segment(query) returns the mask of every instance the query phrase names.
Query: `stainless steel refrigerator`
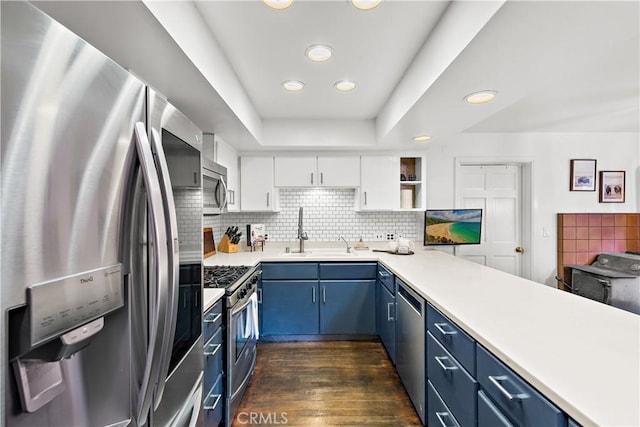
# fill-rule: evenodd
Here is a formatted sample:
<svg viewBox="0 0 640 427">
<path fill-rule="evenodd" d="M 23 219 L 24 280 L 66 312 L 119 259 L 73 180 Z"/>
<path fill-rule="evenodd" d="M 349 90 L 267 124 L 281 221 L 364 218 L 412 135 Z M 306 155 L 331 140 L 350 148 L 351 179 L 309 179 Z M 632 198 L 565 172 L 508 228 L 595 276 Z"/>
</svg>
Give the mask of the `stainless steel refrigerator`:
<svg viewBox="0 0 640 427">
<path fill-rule="evenodd" d="M 189 120 L 144 83 L 27 2 L 0 2 L 1 28 L 1 302 L 2 424 L 9 426 L 152 426 L 197 424 L 201 412 L 202 386 L 201 287 L 202 279 L 201 175 L 200 170 L 201 132 Z"/>
</svg>

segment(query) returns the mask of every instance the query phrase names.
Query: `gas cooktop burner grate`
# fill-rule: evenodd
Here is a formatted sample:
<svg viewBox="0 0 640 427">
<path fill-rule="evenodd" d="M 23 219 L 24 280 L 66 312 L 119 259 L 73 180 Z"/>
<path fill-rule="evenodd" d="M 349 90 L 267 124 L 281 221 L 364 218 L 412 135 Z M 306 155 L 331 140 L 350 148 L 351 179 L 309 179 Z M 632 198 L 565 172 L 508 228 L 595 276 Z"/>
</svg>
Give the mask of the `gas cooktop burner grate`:
<svg viewBox="0 0 640 427">
<path fill-rule="evenodd" d="M 209 266 L 204 268 L 204 286 L 208 288 L 226 288 L 234 283 L 248 271 L 251 268 L 247 266 Z"/>
</svg>

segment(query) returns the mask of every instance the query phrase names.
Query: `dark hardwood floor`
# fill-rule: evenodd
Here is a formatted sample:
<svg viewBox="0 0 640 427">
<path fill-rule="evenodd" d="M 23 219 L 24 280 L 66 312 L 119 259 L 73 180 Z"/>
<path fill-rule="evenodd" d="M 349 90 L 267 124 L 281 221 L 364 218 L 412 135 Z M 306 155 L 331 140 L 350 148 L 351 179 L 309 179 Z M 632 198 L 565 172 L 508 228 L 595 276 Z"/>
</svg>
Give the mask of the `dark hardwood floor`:
<svg viewBox="0 0 640 427">
<path fill-rule="evenodd" d="M 252 381 L 246 392 L 233 422 L 233 426 L 262 425 L 315 426 L 421 426 L 420 421 L 381 342 L 343 341 L 325 342 L 259 343 L 257 363 Z"/>
</svg>

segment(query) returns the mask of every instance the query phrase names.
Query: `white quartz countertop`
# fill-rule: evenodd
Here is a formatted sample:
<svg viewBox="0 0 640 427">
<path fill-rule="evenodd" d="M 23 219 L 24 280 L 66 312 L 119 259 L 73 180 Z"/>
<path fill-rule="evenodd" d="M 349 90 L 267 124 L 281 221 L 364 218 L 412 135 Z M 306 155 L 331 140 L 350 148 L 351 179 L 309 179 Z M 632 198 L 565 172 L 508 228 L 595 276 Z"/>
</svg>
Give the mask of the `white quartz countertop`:
<svg viewBox="0 0 640 427">
<path fill-rule="evenodd" d="M 363 261 L 379 261 L 441 311 L 554 403 L 584 426 L 640 426 L 640 316 L 468 261 L 440 251 L 418 248 L 415 255 L 404 256 L 368 251 L 358 251 L 351 257 L 331 252 L 302 255 L 284 254 L 284 246 L 272 243 L 262 252 L 219 253 L 204 260 L 204 265 L 254 265 L 260 262 Z"/>
<path fill-rule="evenodd" d="M 219 300 L 223 297 L 225 292 L 224 289 L 216 288 L 203 288 L 203 312 L 205 312 L 211 307 Z"/>
</svg>

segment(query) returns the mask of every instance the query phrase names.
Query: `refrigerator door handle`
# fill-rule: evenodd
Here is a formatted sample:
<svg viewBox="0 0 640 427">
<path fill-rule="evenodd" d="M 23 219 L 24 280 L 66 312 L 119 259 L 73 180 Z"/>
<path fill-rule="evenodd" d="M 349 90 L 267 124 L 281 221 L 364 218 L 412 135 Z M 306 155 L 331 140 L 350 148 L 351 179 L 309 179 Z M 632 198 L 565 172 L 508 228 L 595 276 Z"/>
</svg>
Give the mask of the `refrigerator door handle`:
<svg viewBox="0 0 640 427">
<path fill-rule="evenodd" d="M 153 264 L 156 278 L 155 304 L 150 309 L 150 318 L 149 343 L 143 377 L 139 392 L 138 406 L 136 410 L 136 419 L 139 425 L 146 424 L 149 411 L 152 402 L 153 392 L 160 369 L 160 353 L 163 342 L 164 330 L 158 331 L 159 326 L 164 328 L 167 321 L 166 317 L 167 313 L 162 308 L 166 307 L 168 294 L 162 291 L 167 280 L 168 249 L 166 231 L 166 222 L 162 199 L 162 193 L 149 141 L 147 137 L 145 127 L 142 122 L 137 122 L 134 128 L 136 147 L 145 186 L 150 214 L 150 235 L 152 239 L 154 256 Z"/>
<path fill-rule="evenodd" d="M 179 258 L 178 229 L 177 218 L 171 183 L 166 159 L 158 132 L 152 128 L 150 141 L 156 162 L 158 179 L 161 189 L 165 218 L 169 221 L 166 225 L 168 249 L 168 261 L 166 265 L 168 269 L 167 287 L 159 289 L 159 292 L 167 291 L 166 306 L 158 309 L 165 309 L 165 327 L 163 331 L 162 344 L 160 355 L 160 362 L 159 375 L 154 393 L 154 409 L 157 409 L 161 401 L 168 373 L 176 326 L 178 303 Z"/>
</svg>

